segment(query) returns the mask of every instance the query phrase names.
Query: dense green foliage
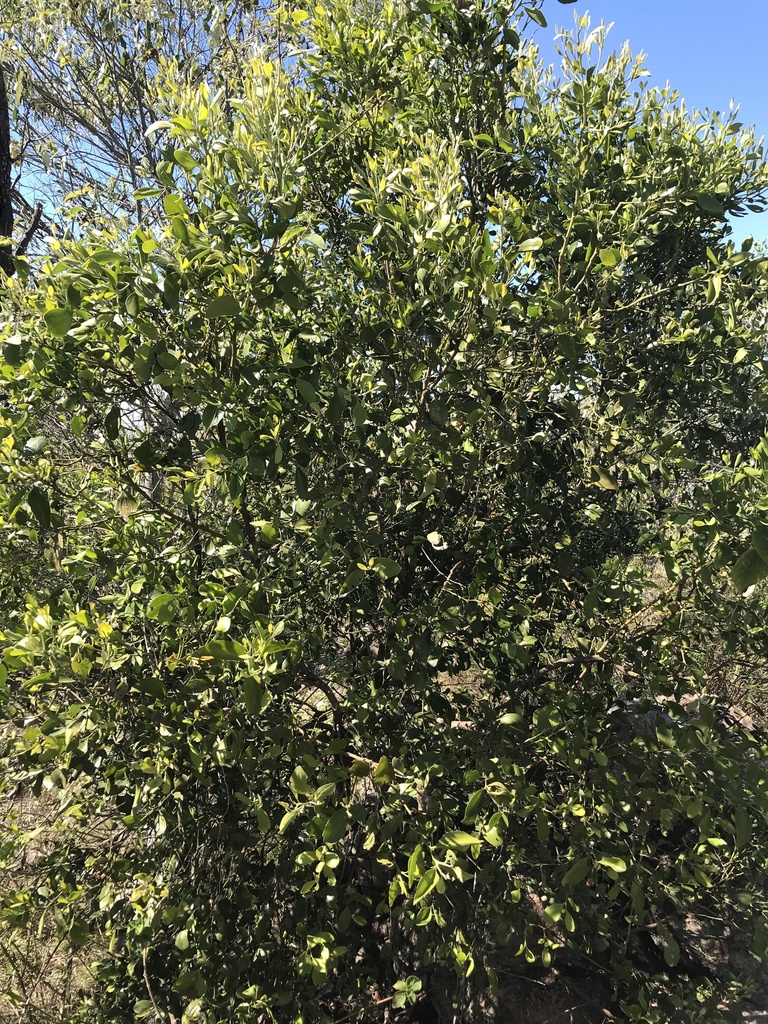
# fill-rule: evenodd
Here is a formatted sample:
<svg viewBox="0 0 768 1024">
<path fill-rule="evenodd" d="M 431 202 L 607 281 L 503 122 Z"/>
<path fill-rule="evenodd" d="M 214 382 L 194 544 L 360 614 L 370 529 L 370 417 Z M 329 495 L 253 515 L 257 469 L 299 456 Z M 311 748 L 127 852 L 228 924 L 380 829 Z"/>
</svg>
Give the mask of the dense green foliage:
<svg viewBox="0 0 768 1024">
<path fill-rule="evenodd" d="M 135 194 L 155 212 L 132 228 L 118 212 L 75 240 L 53 240 L 49 262 L 22 261 L 4 285 L 0 403 L 0 689 L 4 791 L 61 800 L 54 844 L 7 818 L 0 855 L 9 867 L 32 855 L 34 870 L 0 904 L 5 933 L 51 921 L 70 943 L 92 947 L 97 977 L 81 1011 L 111 1020 L 374 1021 L 440 987 L 465 1021 L 505 956 L 519 973 L 552 965 L 607 979 L 615 1020 L 714 1022 L 749 980 L 703 954 L 690 921 L 714 936 L 737 935 L 763 955 L 768 822 L 767 749 L 755 733 L 726 720 L 718 701 L 729 671 L 760 672 L 766 637 L 757 583 L 768 573 L 768 396 L 763 325 L 767 261 L 731 241 L 725 217 L 763 203 L 768 178 L 754 137 L 733 119 L 687 114 L 675 94 L 644 87 L 640 61 L 603 52 L 603 29 L 564 37 L 561 75 L 542 68 L 525 34 L 542 13 L 516 4 L 331 0 L 310 10 L 279 11 L 278 38 L 244 66 L 237 96 L 167 75 L 156 91 L 156 179 Z"/>
</svg>

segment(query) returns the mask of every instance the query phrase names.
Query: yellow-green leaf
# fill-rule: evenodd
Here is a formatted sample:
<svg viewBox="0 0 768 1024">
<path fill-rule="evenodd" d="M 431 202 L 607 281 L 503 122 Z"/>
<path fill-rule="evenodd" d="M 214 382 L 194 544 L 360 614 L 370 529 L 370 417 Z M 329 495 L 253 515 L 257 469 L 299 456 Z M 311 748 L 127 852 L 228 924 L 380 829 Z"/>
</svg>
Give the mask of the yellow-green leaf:
<svg viewBox="0 0 768 1024">
<path fill-rule="evenodd" d="M 230 639 L 215 639 L 210 641 L 196 651 L 195 657 L 202 660 L 233 661 L 238 661 L 246 654 L 246 650 L 244 646 L 237 641 Z"/>
<path fill-rule="evenodd" d="M 617 490 L 617 481 L 615 476 L 599 466 L 591 466 L 591 481 L 603 489 L 610 490 Z"/>
<path fill-rule="evenodd" d="M 289 781 L 289 786 L 296 796 L 307 796 L 312 793 L 312 789 L 308 781 L 307 775 L 302 766 L 298 765 L 294 770 Z"/>
<path fill-rule="evenodd" d="M 482 843 L 480 836 L 462 831 L 449 831 L 439 840 L 438 845 L 447 849 L 456 849 L 463 850 Z"/>
<path fill-rule="evenodd" d="M 73 322 L 73 317 L 71 309 L 58 307 L 47 311 L 44 315 L 44 319 L 49 332 L 55 337 L 62 337 L 67 334 Z"/>
<path fill-rule="evenodd" d="M 437 870 L 433 867 L 427 870 L 422 876 L 416 889 L 413 896 L 414 905 L 422 900 L 434 889 L 437 884 Z"/>
<path fill-rule="evenodd" d="M 604 855 L 597 859 L 596 863 L 617 873 L 623 873 L 627 871 L 627 865 L 625 860 L 621 857 L 606 855 Z"/>
<path fill-rule="evenodd" d="M 389 784 L 395 781 L 395 772 L 388 757 L 382 756 L 373 772 L 372 778 L 374 782 L 382 785 Z"/>
</svg>

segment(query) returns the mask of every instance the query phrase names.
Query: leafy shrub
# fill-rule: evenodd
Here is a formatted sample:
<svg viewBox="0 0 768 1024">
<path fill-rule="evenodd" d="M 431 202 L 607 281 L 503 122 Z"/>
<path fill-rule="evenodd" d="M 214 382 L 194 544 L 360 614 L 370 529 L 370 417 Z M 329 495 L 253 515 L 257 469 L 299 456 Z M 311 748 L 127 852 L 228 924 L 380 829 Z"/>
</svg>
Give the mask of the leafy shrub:
<svg viewBox="0 0 768 1024">
<path fill-rule="evenodd" d="M 492 0 L 480 5 L 330 2 L 283 16 L 279 35 L 291 57 L 257 53 L 237 98 L 183 85 L 163 96 L 161 184 L 138 194 L 158 206 L 157 221 L 125 233 L 113 224 L 54 245 L 50 262 L 20 270 L 4 287 L 1 441 L 3 785 L 61 797 L 56 839 L 35 862 L 34 878 L 3 898 L 2 927 L 15 933 L 46 915 L 61 936 L 99 959 L 83 1011 L 112 1020 L 372 1021 L 430 1000 L 442 1016 L 490 1015 L 502 960 L 527 971 L 580 972 L 609 995 L 614 1020 L 715 1021 L 751 980 L 715 949 L 722 940 L 763 956 L 767 803 L 763 738 L 724 719 L 709 672 L 717 646 L 762 660 L 765 632 L 748 589 L 767 573 L 764 340 L 754 315 L 765 301 L 765 259 L 732 243 L 725 217 L 763 203 L 766 173 L 755 138 L 734 120 L 687 114 L 673 94 L 644 87 L 642 62 L 603 51 L 604 29 L 564 37 L 562 78 L 542 67 L 524 34 L 542 12 Z M 10 824 L 3 854 L 9 864 L 35 837 Z"/>
</svg>

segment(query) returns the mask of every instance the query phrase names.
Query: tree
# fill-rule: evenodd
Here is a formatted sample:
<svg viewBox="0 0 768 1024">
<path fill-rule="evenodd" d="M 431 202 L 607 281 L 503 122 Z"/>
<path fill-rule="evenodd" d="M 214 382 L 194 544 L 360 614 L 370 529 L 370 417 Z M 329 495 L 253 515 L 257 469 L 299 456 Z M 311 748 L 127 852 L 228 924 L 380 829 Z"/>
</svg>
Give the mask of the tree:
<svg viewBox="0 0 768 1024">
<path fill-rule="evenodd" d="M 8 239 L 0 242 L 0 268 L 5 276 L 15 273 L 14 257 L 23 256 L 38 226 L 43 210 L 39 204 L 35 207 L 30 224 L 23 238 L 14 249 L 12 241 L 14 223 L 10 121 L 4 71 L 0 64 L 0 239 Z"/>
<path fill-rule="evenodd" d="M 4 291 L 2 454 L 4 783 L 61 799 L 56 842 L 46 846 L 10 821 L 2 857 L 33 864 L 1 906 L 6 930 L 54 925 L 76 948 L 92 943 L 97 981 L 82 1010 L 111 1019 L 373 1021 L 415 1002 L 446 1020 L 488 1019 L 502 969 L 584 976 L 619 1021 L 719 1020 L 751 983 L 711 952 L 724 937 L 764 954 L 766 795 L 763 735 L 726 719 L 716 665 L 736 649 L 764 672 L 761 579 L 768 574 L 764 357 L 765 258 L 732 244 L 725 217 L 764 203 L 768 178 L 755 137 L 734 120 L 687 114 L 676 95 L 644 87 L 642 64 L 627 51 L 605 55 L 603 28 L 565 38 L 561 79 L 541 66 L 524 33 L 541 11 L 492 0 L 478 5 L 330 2 L 279 16 L 289 57 L 265 48 L 244 68 L 238 96 L 214 96 L 206 81 L 172 80 L 157 118 L 163 157 L 139 198 L 157 203 L 158 219 L 54 242 L 49 262 L 20 260 Z"/>
<path fill-rule="evenodd" d="M 0 58 L 6 60 L 13 86 L 10 121 L 14 134 L 3 145 L 16 170 L 11 193 L 14 206 L 27 218 L 35 207 L 28 197 L 32 193 L 45 202 L 49 231 L 59 218 L 58 232 L 121 222 L 130 225 L 154 220 L 153 204 L 135 195 L 141 187 L 156 184 L 155 169 L 163 155 L 156 136 L 150 132 L 168 82 L 208 85 L 212 92 L 237 90 L 246 56 L 262 36 L 260 6 L 238 1 L 215 5 L 203 0 L 176 0 L 170 3 L 128 3 L 116 0 L 97 8 L 70 2 L 56 7 L 34 0 L 10 0 L 0 15 Z"/>
</svg>

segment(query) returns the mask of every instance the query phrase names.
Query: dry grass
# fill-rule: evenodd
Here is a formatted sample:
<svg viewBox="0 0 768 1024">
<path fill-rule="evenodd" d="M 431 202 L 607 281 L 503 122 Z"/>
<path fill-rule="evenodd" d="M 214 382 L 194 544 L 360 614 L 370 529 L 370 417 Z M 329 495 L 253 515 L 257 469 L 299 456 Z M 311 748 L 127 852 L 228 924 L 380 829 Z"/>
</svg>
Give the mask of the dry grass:
<svg viewBox="0 0 768 1024">
<path fill-rule="evenodd" d="M 67 937 L 58 935 L 52 907 L 45 911 L 19 915 L 17 924 L 7 920 L 0 925 L 0 1024 L 71 1024 L 82 996 L 93 983 L 89 962 L 93 953 L 87 949 L 75 950 Z M 39 797 L 19 793 L 4 798 L 0 826 L 0 847 L 16 845 L 0 869 L 0 886 L 5 910 L 18 906 L 15 894 L 35 890 L 44 883 L 38 864 L 44 854 L 56 841 L 59 805 L 59 798 L 46 793 Z"/>
</svg>

